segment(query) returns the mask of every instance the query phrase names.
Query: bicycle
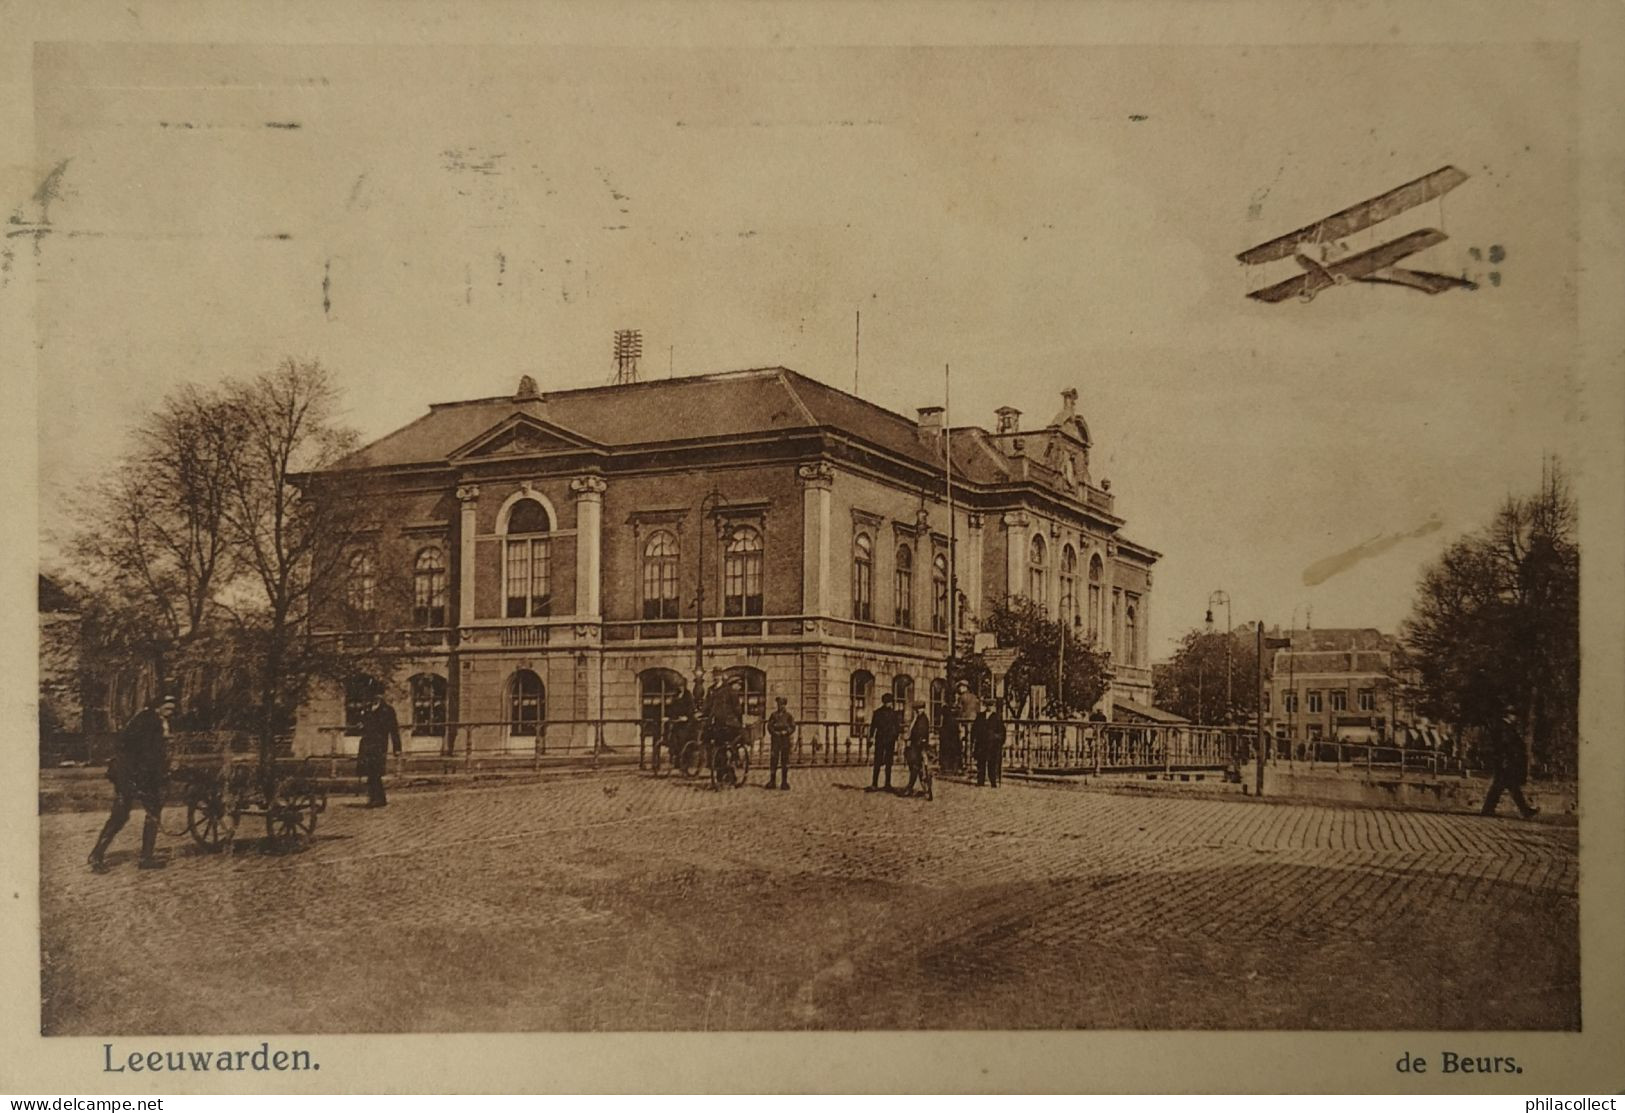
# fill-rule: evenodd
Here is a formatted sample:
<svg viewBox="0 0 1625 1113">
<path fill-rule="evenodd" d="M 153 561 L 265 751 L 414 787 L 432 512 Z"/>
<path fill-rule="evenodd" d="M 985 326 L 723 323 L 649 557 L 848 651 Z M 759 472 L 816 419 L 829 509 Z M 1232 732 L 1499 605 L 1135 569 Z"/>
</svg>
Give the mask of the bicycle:
<svg viewBox="0 0 1625 1113">
<path fill-rule="evenodd" d="M 730 784 L 734 787 L 743 787 L 747 780 L 750 763 L 749 747 L 741 736 L 730 742 L 707 741 L 702 736 L 685 744 L 678 759 L 678 767 L 685 777 L 696 777 L 702 768 L 710 770 L 714 785 Z"/>
</svg>

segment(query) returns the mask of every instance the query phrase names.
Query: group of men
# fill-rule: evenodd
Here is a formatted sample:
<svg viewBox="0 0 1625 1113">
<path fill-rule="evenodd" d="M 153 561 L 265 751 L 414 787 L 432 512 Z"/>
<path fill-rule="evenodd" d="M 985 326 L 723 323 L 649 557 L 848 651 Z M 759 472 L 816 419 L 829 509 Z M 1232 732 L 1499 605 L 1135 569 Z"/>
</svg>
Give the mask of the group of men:
<svg viewBox="0 0 1625 1113">
<path fill-rule="evenodd" d="M 954 700 L 943 712 L 940 730 L 942 767 L 946 773 L 961 773 L 966 746 L 961 728 L 968 737 L 976 765 L 978 786 L 998 787 L 1002 779 L 1002 760 L 1007 731 L 996 703 L 984 704 L 963 680 L 957 686 Z M 871 790 L 890 789 L 897 742 L 903 732 L 903 713 L 897 706 L 896 696 L 889 692 L 882 694 L 881 705 L 871 719 L 870 732 L 874 745 Z M 913 795 L 922 777 L 925 762 L 929 757 L 932 726 L 923 701 L 915 700 L 904 755 L 910 776 L 903 795 Z"/>
<path fill-rule="evenodd" d="M 728 763 L 728 750 L 743 738 L 744 703 L 742 682 L 737 678 L 727 678 L 719 667 L 713 670 L 709 687 L 705 686 L 703 673 L 696 675 L 692 690 L 685 681 L 680 681 L 677 693 L 668 701 L 665 713 L 670 729 L 663 742 L 674 764 L 684 746 L 698 735 L 710 758 L 712 786 L 718 785 L 720 775 Z M 766 727 L 770 740 L 769 789 L 789 790 L 788 771 L 791 744 L 797 725 L 787 706 L 787 698 L 776 697 L 776 709 L 767 718 Z M 659 772 L 662 743 L 657 741 L 653 751 L 653 769 Z"/>
</svg>

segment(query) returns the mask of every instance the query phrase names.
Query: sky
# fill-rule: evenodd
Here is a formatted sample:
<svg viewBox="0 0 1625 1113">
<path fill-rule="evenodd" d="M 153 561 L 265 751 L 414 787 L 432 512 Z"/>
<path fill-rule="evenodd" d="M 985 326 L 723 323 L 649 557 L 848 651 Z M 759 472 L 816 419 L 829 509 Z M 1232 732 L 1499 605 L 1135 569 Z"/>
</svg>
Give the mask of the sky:
<svg viewBox="0 0 1625 1113">
<path fill-rule="evenodd" d="M 1235 621 L 1394 628 L 1409 611 L 1417 575 L 1453 539 L 1484 524 L 1507 495 L 1536 487 L 1545 455 L 1570 450 L 1582 412 L 1575 380 L 1575 53 L 1565 46 L 1317 47 L 626 49 L 145 46 L 52 44 L 35 53 L 35 146 L 41 189 L 10 218 L 51 234 L 8 239 L 4 268 L 34 267 L 38 304 L 41 515 L 48 562 L 71 495 L 114 464 L 132 422 L 178 384 L 267 371 L 286 355 L 318 359 L 338 376 L 351 422 L 369 440 L 409 422 L 432 402 L 511 393 L 522 373 L 549 390 L 606 383 L 615 328 L 642 329 L 645 377 L 781 364 L 852 390 L 854 313 L 863 314 L 858 393 L 904 414 L 942 401 L 943 364 L 953 367 L 952 421 L 988 426 L 1002 404 L 1043 425 L 1072 386 L 1094 436 L 1093 476 L 1110 478 L 1127 536 L 1160 552 L 1150 616 L 1153 658 L 1202 620 L 1211 591 L 1228 593 Z M 1471 175 L 1456 191 L 1352 242 L 1429 225 L 1450 237 L 1409 264 L 1479 279 L 1481 289 L 1436 295 L 1362 283 L 1271 306 L 1244 295 L 1295 267 L 1249 273 L 1235 253 L 1449 163 Z"/>
</svg>

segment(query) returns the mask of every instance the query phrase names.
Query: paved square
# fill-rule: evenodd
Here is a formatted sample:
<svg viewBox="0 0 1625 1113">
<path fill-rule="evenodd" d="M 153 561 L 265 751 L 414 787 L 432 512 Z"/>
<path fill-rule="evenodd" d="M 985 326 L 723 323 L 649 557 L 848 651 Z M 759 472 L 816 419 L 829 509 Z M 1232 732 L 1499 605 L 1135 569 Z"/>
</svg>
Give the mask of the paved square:
<svg viewBox="0 0 1625 1113">
<path fill-rule="evenodd" d="M 866 792 L 867 770 L 797 770 L 793 789 L 708 791 L 691 782 L 621 772 L 535 783 L 393 792 L 388 809 L 363 810 L 357 797 L 334 797 L 309 850 L 288 856 L 265 855 L 247 818 L 234 854 L 206 856 L 176 837 L 169 870 L 136 871 L 139 816 L 114 843 L 112 873 L 93 876 L 83 862 L 104 815 L 85 812 L 42 815 L 43 1027 L 47 1034 L 573 1030 L 974 1028 L 1571 1029 L 1579 1027 L 1576 830 L 1469 816 L 1280 804 L 1193 793 L 1156 796 L 1013 782 L 996 791 L 943 782 L 935 802 Z"/>
</svg>

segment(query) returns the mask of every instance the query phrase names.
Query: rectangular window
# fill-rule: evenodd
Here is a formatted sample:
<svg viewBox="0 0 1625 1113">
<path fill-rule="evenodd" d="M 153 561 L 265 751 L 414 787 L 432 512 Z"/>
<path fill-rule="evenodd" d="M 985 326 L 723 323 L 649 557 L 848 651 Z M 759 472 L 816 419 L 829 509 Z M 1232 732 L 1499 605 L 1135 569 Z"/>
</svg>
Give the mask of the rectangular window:
<svg viewBox="0 0 1625 1113">
<path fill-rule="evenodd" d="M 1319 690 L 1310 690 L 1307 694 L 1307 706 L 1308 712 L 1312 714 L 1323 712 L 1323 705 L 1322 692 Z"/>
<path fill-rule="evenodd" d="M 1298 695 L 1295 691 L 1288 691 L 1283 694 L 1283 711 L 1290 713 L 1297 713 L 1299 704 Z"/>
<path fill-rule="evenodd" d="M 1271 711 L 1271 693 L 1267 688 L 1262 692 L 1263 706 L 1263 710 L 1267 713 Z"/>
<path fill-rule="evenodd" d="M 1347 692 L 1343 689 L 1335 689 L 1330 691 L 1331 710 L 1336 711 L 1347 711 Z"/>
<path fill-rule="evenodd" d="M 1361 689 L 1358 693 L 1358 704 L 1359 710 L 1369 712 L 1375 710 L 1375 692 L 1371 689 Z"/>
<path fill-rule="evenodd" d="M 506 542 L 506 600 L 505 613 L 508 618 L 541 617 L 550 614 L 550 543 L 545 539 L 527 539 Z"/>
</svg>

